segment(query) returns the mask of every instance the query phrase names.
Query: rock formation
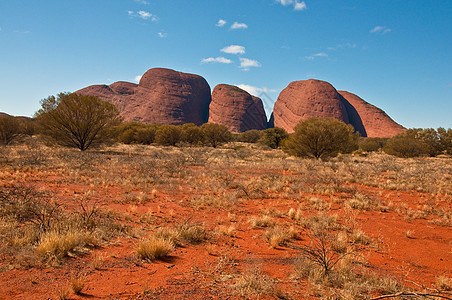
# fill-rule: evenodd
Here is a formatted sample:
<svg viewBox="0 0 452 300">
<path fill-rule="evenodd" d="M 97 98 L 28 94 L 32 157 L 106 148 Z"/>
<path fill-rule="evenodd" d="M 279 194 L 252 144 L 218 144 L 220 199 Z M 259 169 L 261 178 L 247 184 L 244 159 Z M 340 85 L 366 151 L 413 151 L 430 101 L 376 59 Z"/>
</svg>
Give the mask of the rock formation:
<svg viewBox="0 0 452 300">
<path fill-rule="evenodd" d="M 280 94 L 275 104 L 272 116 L 270 121 L 276 127 L 281 127 L 291 133 L 296 125 L 302 120 L 314 117 L 319 118 L 333 117 L 347 124 L 352 124 L 362 137 L 390 137 L 402 131 L 403 127 L 397 124 L 382 111 L 374 106 L 369 104 L 355 95 L 345 92 L 340 93 L 330 84 L 324 81 L 310 79 L 310 80 L 292 82 Z"/>
<path fill-rule="evenodd" d="M 235 86 L 223 84 L 220 84 L 215 87 L 212 94 L 212 101 L 210 105 L 209 118 L 209 123 L 215 123 L 224 125 L 232 132 L 243 132 L 249 130 L 255 129 L 259 130 L 267 128 L 267 120 L 262 101 L 260 98 L 252 96 L 247 92 Z"/>
<path fill-rule="evenodd" d="M 314 117 L 319 118 L 333 117 L 348 124 L 349 122 L 347 111 L 341 97 L 332 85 L 325 81 L 315 80 L 309 80 L 291 82 L 280 94 L 274 106 L 273 113 L 274 126 L 283 128 L 289 132 L 293 132 L 293 128 L 302 120 Z"/>
<path fill-rule="evenodd" d="M 196 75 L 183 73 L 168 69 L 159 68 L 155 68 L 147 71 L 142 77 L 139 84 L 135 84 L 127 82 L 117 82 L 110 85 L 93 85 L 75 92 L 82 95 L 92 95 L 97 96 L 118 106 L 124 119 L 127 121 L 137 120 L 146 123 L 182 125 L 180 124 L 191 123 L 198 125 L 208 122 L 209 106 L 211 100 L 210 87 L 203 77 Z"/>
<path fill-rule="evenodd" d="M 403 131 L 405 128 L 394 121 L 382 110 L 368 103 L 356 95 L 345 91 L 338 91 L 355 109 L 359 115 L 368 137 L 391 137 Z"/>
</svg>

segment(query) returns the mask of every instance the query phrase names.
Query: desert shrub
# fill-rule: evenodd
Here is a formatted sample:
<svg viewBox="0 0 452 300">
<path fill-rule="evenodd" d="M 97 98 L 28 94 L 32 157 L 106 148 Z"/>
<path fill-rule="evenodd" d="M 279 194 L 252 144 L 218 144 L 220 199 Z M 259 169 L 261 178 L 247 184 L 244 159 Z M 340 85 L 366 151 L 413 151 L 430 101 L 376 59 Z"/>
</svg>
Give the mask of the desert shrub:
<svg viewBox="0 0 452 300">
<path fill-rule="evenodd" d="M 283 150 L 288 153 L 295 156 L 306 156 L 318 159 L 330 156 L 334 156 L 341 152 L 342 153 L 349 153 L 357 149 L 357 142 L 358 134 L 354 132 L 353 126 L 344 123 L 333 118 L 312 118 L 305 121 L 301 121 L 294 129 L 294 133 L 290 135 L 283 145 Z"/>
<path fill-rule="evenodd" d="M 443 128 L 438 128 L 437 130 L 439 137 L 440 143 L 443 149 L 447 154 L 452 155 L 452 129 L 447 129 L 447 130 Z"/>
<path fill-rule="evenodd" d="M 118 108 L 114 105 L 99 98 L 94 96 L 86 96 L 75 94 L 65 93 L 61 93 L 56 96 L 51 96 L 45 99 L 41 100 L 41 109 L 35 114 L 40 126 L 41 133 L 53 139 L 62 145 L 77 148 L 84 151 L 94 144 L 104 141 L 108 136 L 108 129 L 120 123 L 121 119 Z"/>
<path fill-rule="evenodd" d="M 58 220 L 61 214 L 60 204 L 54 201 L 48 193 L 38 191 L 32 187 L 20 185 L 13 185 L 0 188 L 0 216 L 5 216 L 14 219 L 21 224 L 31 223 L 37 226 L 42 231 L 46 231 L 52 228 Z"/>
<path fill-rule="evenodd" d="M 14 141 L 21 135 L 22 130 L 22 126 L 21 121 L 17 118 L 12 116 L 6 115 L 0 115 L 0 144 L 7 145 L 11 144 Z"/>
<path fill-rule="evenodd" d="M 267 240 L 269 244 L 272 248 L 276 248 L 286 243 L 291 240 L 295 239 L 298 235 L 297 231 L 293 228 L 287 229 L 282 228 L 278 226 L 275 226 L 275 227 L 267 229 L 264 234 L 265 239 Z"/>
<path fill-rule="evenodd" d="M 145 260 L 153 260 L 167 256 L 174 248 L 173 242 L 169 240 L 157 237 L 151 236 L 149 239 L 139 242 L 136 247 L 136 253 L 139 258 Z"/>
<path fill-rule="evenodd" d="M 207 145 L 215 148 L 225 143 L 231 142 L 232 136 L 231 134 L 228 130 L 226 126 L 218 124 L 210 123 L 205 123 L 200 127 L 203 135 L 205 144 Z"/>
<path fill-rule="evenodd" d="M 199 127 L 192 123 L 187 123 L 181 126 L 182 132 L 182 141 L 189 144 L 193 145 L 197 145 L 202 144 L 203 140 L 203 134 L 200 128 L 201 127 Z"/>
<path fill-rule="evenodd" d="M 257 143 L 262 137 L 262 131 L 256 130 L 249 130 L 239 134 L 238 135 L 236 139 L 240 142 L 251 143 Z"/>
<path fill-rule="evenodd" d="M 113 134 L 116 138 L 117 141 L 127 144 L 131 144 L 135 143 L 148 145 L 154 143 L 157 126 L 155 125 L 150 125 L 137 122 L 129 122 L 127 123 L 123 123 L 116 127 L 112 130 Z"/>
<path fill-rule="evenodd" d="M 176 146 L 176 144 L 180 142 L 182 137 L 182 131 L 180 127 L 173 125 L 163 125 L 159 126 L 156 132 L 155 138 L 155 142 L 159 145 L 168 146 Z"/>
<path fill-rule="evenodd" d="M 385 153 L 392 155 L 405 158 L 412 157 L 416 157 L 424 155 L 427 155 L 428 151 L 428 147 L 425 143 L 414 138 L 403 134 L 399 134 L 389 140 L 383 149 Z"/>
<path fill-rule="evenodd" d="M 383 148 L 388 140 L 387 138 L 374 138 L 366 137 L 368 138 L 363 138 L 359 143 L 359 148 L 364 151 L 369 152 L 374 152 L 379 150 Z"/>
<path fill-rule="evenodd" d="M 260 141 L 261 144 L 265 145 L 274 149 L 276 149 L 280 147 L 281 146 L 281 142 L 289 136 L 286 130 L 282 129 L 284 128 L 274 127 L 276 128 L 270 128 L 262 131 L 262 137 Z"/>
<path fill-rule="evenodd" d="M 251 228 L 266 227 L 271 227 L 275 226 L 276 223 L 274 219 L 267 215 L 264 215 L 260 216 L 254 216 L 250 217 L 248 221 L 250 225 Z"/>
<path fill-rule="evenodd" d="M 386 153 L 401 157 L 407 157 L 428 156 L 433 157 L 439 155 L 445 151 L 450 153 L 450 148 L 452 137 L 451 129 L 447 130 L 440 128 L 436 130 L 432 128 L 427 128 L 425 129 L 409 129 L 391 138 L 383 149 Z"/>
</svg>

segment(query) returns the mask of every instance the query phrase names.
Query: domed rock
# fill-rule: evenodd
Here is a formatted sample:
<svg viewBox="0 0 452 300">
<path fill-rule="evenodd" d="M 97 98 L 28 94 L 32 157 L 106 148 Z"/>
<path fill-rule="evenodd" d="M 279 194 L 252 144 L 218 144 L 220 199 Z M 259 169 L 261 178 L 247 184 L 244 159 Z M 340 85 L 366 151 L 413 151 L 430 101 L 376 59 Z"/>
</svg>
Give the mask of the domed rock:
<svg viewBox="0 0 452 300">
<path fill-rule="evenodd" d="M 97 96 L 114 104 L 120 109 L 122 115 L 126 121 L 138 120 L 145 123 L 158 124 L 166 124 L 179 125 L 187 123 L 192 123 L 199 125 L 208 122 L 209 106 L 211 100 L 210 87 L 207 82 L 203 77 L 197 75 L 178 72 L 173 70 L 160 68 L 155 68 L 147 71 L 142 77 L 139 84 L 135 84 L 126 82 L 116 82 L 109 86 L 105 85 L 96 85 L 85 88 L 75 92 L 84 95 L 92 95 Z"/>
<path fill-rule="evenodd" d="M 366 132 L 368 137 L 392 137 L 397 134 L 405 130 L 405 128 L 394 121 L 382 110 L 378 108 L 373 105 L 368 103 L 356 95 L 345 91 L 339 91 L 340 94 L 352 105 L 359 115 L 361 119 Z"/>
<path fill-rule="evenodd" d="M 255 129 L 259 130 L 267 128 L 267 120 L 262 101 L 260 98 L 252 96 L 247 92 L 235 86 L 223 84 L 220 84 L 215 87 L 212 94 L 212 101 L 210 105 L 209 119 L 209 123 L 215 123 L 224 125 L 232 132 L 243 132 L 249 130 Z"/>
<path fill-rule="evenodd" d="M 294 131 L 294 127 L 302 120 L 310 118 L 323 118 L 332 117 L 349 124 L 349 118 L 347 110 L 342 97 L 330 83 L 324 81 L 309 79 L 311 80 L 296 81 L 289 84 L 280 94 L 275 104 L 273 111 L 273 122 L 275 127 L 279 127 L 284 129 L 290 133 Z"/>
</svg>

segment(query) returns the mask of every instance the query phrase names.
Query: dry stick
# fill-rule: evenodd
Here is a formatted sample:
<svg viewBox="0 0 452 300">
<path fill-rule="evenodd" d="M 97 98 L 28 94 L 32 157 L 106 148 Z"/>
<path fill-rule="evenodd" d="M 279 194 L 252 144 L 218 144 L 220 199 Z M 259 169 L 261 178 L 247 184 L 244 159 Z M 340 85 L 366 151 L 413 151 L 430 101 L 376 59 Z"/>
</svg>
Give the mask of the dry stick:
<svg viewBox="0 0 452 300">
<path fill-rule="evenodd" d="M 400 296 L 420 296 L 428 298 L 432 297 L 444 299 L 452 300 L 452 298 L 441 295 L 433 294 L 429 293 L 425 293 L 405 292 L 400 292 L 398 293 L 392 294 L 379 296 L 379 297 L 372 298 L 369 300 L 376 300 L 388 298 L 392 298 Z"/>
</svg>

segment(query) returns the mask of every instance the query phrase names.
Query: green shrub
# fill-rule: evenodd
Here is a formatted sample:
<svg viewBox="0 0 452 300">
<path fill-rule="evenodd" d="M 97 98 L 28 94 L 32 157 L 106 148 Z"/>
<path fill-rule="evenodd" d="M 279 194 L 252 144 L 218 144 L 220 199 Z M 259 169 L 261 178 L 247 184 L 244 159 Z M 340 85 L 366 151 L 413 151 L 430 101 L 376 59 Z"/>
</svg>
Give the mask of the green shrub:
<svg viewBox="0 0 452 300">
<path fill-rule="evenodd" d="M 182 131 L 181 127 L 173 125 L 163 125 L 159 126 L 156 132 L 155 138 L 155 142 L 159 145 L 170 146 L 176 146 L 177 143 L 181 142 L 182 136 Z"/>
<path fill-rule="evenodd" d="M 77 148 L 84 151 L 94 144 L 104 141 L 108 136 L 109 129 L 114 126 L 120 123 L 121 119 L 118 108 L 114 105 L 99 98 L 94 96 L 85 96 L 72 93 L 61 93 L 56 96 L 51 96 L 41 101 L 41 109 L 36 113 L 36 117 L 39 122 L 41 129 L 41 133 L 52 138 L 61 145 Z"/>
<path fill-rule="evenodd" d="M 281 144 L 281 143 L 284 139 L 288 138 L 289 134 L 282 128 L 276 127 L 274 128 L 270 128 L 262 131 L 262 137 L 260 141 L 261 144 L 265 145 L 274 149 L 280 148 Z"/>
<path fill-rule="evenodd" d="M 20 136 L 22 131 L 22 125 L 20 120 L 16 117 L 11 116 L 4 114 L 6 115 L 0 115 L 0 144 L 6 145 L 10 144 Z"/>
<path fill-rule="evenodd" d="M 359 148 L 357 144 L 358 134 L 354 133 L 354 129 L 352 125 L 348 125 L 333 118 L 311 118 L 301 122 L 294 128 L 295 132 L 286 139 L 283 145 L 283 150 L 288 153 L 295 156 L 303 156 L 314 157 L 317 159 L 336 155 L 339 153 L 350 153 Z"/>
<path fill-rule="evenodd" d="M 239 142 L 252 143 L 257 143 L 262 137 L 263 136 L 262 131 L 258 130 L 249 130 L 242 133 L 238 134 L 237 139 Z"/>
<path fill-rule="evenodd" d="M 204 140 L 205 144 L 215 148 L 220 145 L 230 142 L 232 139 L 232 135 L 228 130 L 226 126 L 218 124 L 210 123 L 205 123 L 200 127 L 204 137 Z"/>
<path fill-rule="evenodd" d="M 192 123 L 188 123 L 181 126 L 182 134 L 182 141 L 189 144 L 193 145 L 197 145 L 202 144 L 203 140 L 204 140 L 203 135 L 201 128 Z"/>
<path fill-rule="evenodd" d="M 387 138 L 376 138 L 366 137 L 361 140 L 359 144 L 359 148 L 363 151 L 369 152 L 373 152 L 378 151 L 384 147 L 388 140 Z"/>
</svg>

